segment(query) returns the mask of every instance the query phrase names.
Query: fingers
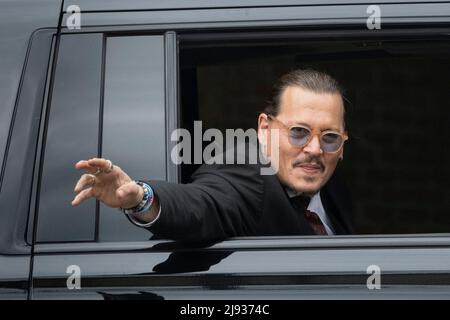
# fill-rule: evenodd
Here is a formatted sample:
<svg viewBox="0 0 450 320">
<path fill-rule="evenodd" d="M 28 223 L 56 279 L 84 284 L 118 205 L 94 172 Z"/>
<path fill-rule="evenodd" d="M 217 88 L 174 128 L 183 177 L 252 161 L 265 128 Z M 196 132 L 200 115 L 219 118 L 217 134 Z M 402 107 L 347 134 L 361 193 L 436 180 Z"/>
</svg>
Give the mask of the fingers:
<svg viewBox="0 0 450 320">
<path fill-rule="evenodd" d="M 113 165 L 111 161 L 107 159 L 99 158 L 91 158 L 93 159 L 86 160 L 82 160 L 76 163 L 75 166 L 76 169 L 83 169 L 92 174 L 97 174 L 100 172 L 98 171 L 108 173 L 113 169 Z"/>
<path fill-rule="evenodd" d="M 99 168 L 91 165 L 88 162 L 88 160 L 81 160 L 75 164 L 75 168 L 79 170 L 85 170 L 89 173 L 93 174 L 97 172 Z"/>
<path fill-rule="evenodd" d="M 92 174 L 83 174 L 79 180 L 78 181 L 74 189 L 75 192 L 79 192 L 87 187 L 90 187 L 94 185 L 95 181 L 95 176 Z"/>
<path fill-rule="evenodd" d="M 75 206 L 78 205 L 82 202 L 94 196 L 92 188 L 87 188 L 79 193 L 74 199 L 71 204 Z"/>
<path fill-rule="evenodd" d="M 87 161 L 89 166 L 98 168 L 99 169 L 107 173 L 111 171 L 112 167 L 112 163 L 110 160 L 101 158 L 94 158 Z"/>
</svg>

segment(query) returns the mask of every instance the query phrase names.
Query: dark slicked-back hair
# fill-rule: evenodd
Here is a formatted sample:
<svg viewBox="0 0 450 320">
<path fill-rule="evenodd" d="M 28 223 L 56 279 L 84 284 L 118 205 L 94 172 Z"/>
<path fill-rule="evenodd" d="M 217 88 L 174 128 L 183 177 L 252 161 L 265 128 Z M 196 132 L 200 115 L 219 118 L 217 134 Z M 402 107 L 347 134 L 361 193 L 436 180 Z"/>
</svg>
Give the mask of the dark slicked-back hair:
<svg viewBox="0 0 450 320">
<path fill-rule="evenodd" d="M 297 86 L 315 93 L 320 93 L 339 94 L 344 102 L 344 97 L 343 90 L 337 81 L 328 74 L 309 69 L 296 69 L 284 75 L 280 78 L 277 81 L 273 86 L 271 95 L 264 110 L 264 113 L 274 116 L 278 115 L 281 102 L 281 97 L 285 90 L 287 88 L 291 86 Z M 345 120 L 344 125 L 345 127 Z"/>
</svg>

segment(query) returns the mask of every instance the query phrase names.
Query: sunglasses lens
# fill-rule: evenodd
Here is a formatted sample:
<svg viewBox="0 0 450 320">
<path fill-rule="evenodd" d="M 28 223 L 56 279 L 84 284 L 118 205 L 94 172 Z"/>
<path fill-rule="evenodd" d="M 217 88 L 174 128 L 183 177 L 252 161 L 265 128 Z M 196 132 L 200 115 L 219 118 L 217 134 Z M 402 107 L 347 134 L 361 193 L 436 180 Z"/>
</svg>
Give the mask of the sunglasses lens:
<svg viewBox="0 0 450 320">
<path fill-rule="evenodd" d="M 290 130 L 290 142 L 294 145 L 299 146 L 303 146 L 307 143 L 310 136 L 310 132 L 307 128 L 299 127 L 292 127 Z"/>
<path fill-rule="evenodd" d="M 323 135 L 321 140 L 321 144 L 323 151 L 328 152 L 334 152 L 338 150 L 341 146 L 343 141 L 341 135 L 334 133 L 327 133 Z"/>
<path fill-rule="evenodd" d="M 323 151 L 331 153 L 338 151 L 341 147 L 344 141 L 343 137 L 339 134 L 334 132 L 327 132 L 322 134 L 320 143 Z M 291 127 L 289 133 L 289 139 L 291 143 L 296 146 L 301 147 L 305 146 L 309 142 L 311 135 L 311 131 L 307 128 L 299 126 Z"/>
</svg>

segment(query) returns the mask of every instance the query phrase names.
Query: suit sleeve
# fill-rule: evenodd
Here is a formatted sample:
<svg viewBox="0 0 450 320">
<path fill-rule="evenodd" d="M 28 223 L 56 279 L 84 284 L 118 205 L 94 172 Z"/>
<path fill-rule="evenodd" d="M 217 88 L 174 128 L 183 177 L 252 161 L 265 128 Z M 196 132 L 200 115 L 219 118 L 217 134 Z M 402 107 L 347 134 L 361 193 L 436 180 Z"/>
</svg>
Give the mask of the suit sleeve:
<svg viewBox="0 0 450 320">
<path fill-rule="evenodd" d="M 263 182 L 259 175 L 249 166 L 204 165 L 197 170 L 192 177 L 192 182 L 188 184 L 175 184 L 162 181 L 148 181 L 158 198 L 162 208 L 161 214 L 158 220 L 148 229 L 160 238 L 188 241 L 214 241 L 236 236 L 246 236 L 253 235 L 262 212 Z"/>
</svg>

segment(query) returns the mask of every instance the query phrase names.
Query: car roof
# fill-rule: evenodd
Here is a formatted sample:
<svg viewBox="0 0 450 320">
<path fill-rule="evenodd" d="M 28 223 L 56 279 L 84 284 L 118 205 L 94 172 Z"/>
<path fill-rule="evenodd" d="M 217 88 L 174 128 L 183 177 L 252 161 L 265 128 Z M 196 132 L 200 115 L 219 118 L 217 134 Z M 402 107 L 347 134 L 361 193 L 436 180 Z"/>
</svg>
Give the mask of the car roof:
<svg viewBox="0 0 450 320">
<path fill-rule="evenodd" d="M 82 11 L 119 11 L 142 10 L 170 10 L 193 9 L 235 8 L 260 7 L 305 6 L 321 6 L 357 4 L 366 5 L 375 4 L 379 5 L 393 3 L 397 4 L 406 3 L 424 3 L 431 2 L 436 3 L 440 2 L 444 3 L 449 1 L 419 0 L 367 0 L 363 1 L 351 0 L 230 0 L 226 1 L 220 0 L 167 0 L 163 1 L 157 0 L 98 0 L 94 1 L 90 0 L 65 0 L 63 7 L 65 11 L 71 5 L 76 5 L 80 7 Z"/>
</svg>

